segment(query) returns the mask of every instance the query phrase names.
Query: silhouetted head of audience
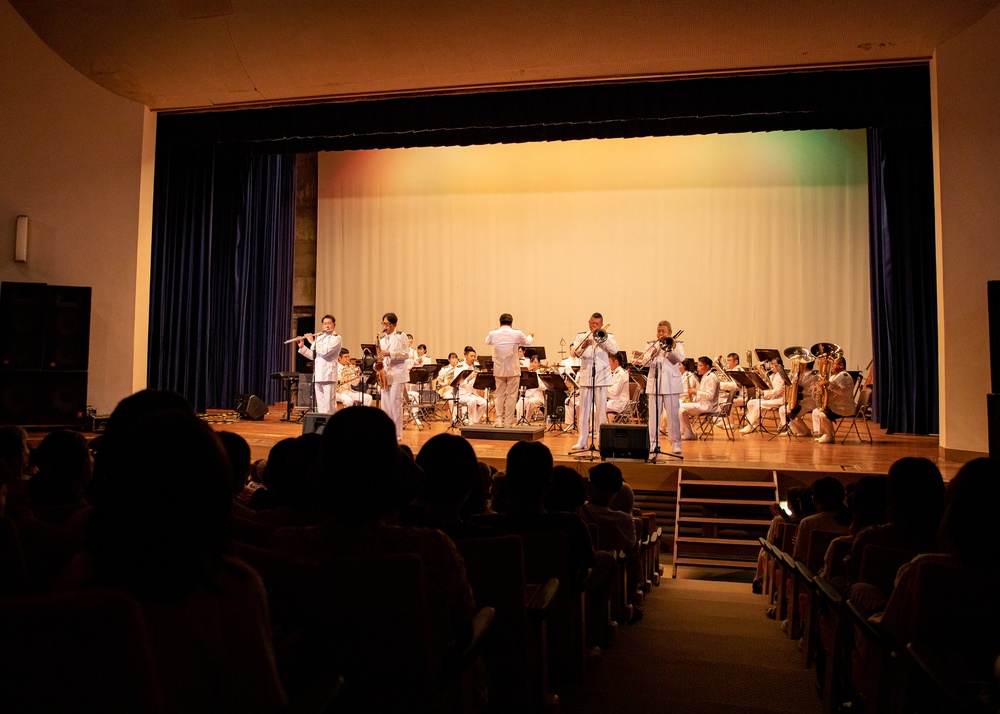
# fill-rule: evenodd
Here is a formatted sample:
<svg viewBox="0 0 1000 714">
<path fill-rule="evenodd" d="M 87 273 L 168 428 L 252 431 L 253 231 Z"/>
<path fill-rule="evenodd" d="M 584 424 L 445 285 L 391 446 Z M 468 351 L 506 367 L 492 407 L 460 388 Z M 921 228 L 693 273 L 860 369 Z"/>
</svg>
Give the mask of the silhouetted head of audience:
<svg viewBox="0 0 1000 714">
<path fill-rule="evenodd" d="M 904 457 L 891 464 L 888 473 L 888 512 L 889 520 L 900 527 L 908 535 L 919 540 L 932 539 L 940 523 L 944 508 L 945 484 L 938 468 L 930 459 L 914 457 Z"/>
<path fill-rule="evenodd" d="M 860 478 L 847 495 L 847 503 L 852 517 L 851 526 L 851 532 L 855 534 L 862 529 L 866 527 L 885 523 L 887 519 L 887 480 L 885 476 L 877 475 L 868 475 Z"/>
<path fill-rule="evenodd" d="M 562 465 L 553 467 L 550 487 L 544 499 L 544 507 L 547 512 L 575 512 L 587 501 L 587 489 L 583 478 L 576 470 Z"/>
<path fill-rule="evenodd" d="M 426 442 L 417 455 L 416 463 L 423 470 L 424 480 L 419 499 L 428 507 L 431 518 L 447 516 L 452 520 L 460 520 L 460 508 L 480 481 L 479 464 L 474 449 L 468 441 L 460 436 L 443 433 L 435 436 Z"/>
<path fill-rule="evenodd" d="M 460 510 L 462 520 L 466 521 L 474 515 L 484 514 L 488 511 L 489 495 L 493 475 L 496 471 L 491 466 L 484 462 L 478 460 L 477 465 L 478 478 Z"/>
<path fill-rule="evenodd" d="M 844 486 L 839 480 L 830 476 L 818 479 L 812 486 L 812 502 L 818 512 L 844 512 L 845 508 L 844 500 L 846 495 Z"/>
<path fill-rule="evenodd" d="M 11 479 L 21 478 L 27 468 L 29 456 L 27 433 L 21 426 L 5 424 L 0 426 L 0 459 L 8 468 Z"/>
<path fill-rule="evenodd" d="M 601 506 L 608 506 L 613 498 L 621 491 L 624 481 L 620 468 L 609 462 L 603 462 L 589 469 L 590 487 L 590 503 Z"/>
<path fill-rule="evenodd" d="M 939 530 L 939 542 L 944 551 L 971 565 L 996 569 L 1000 566 L 1000 521 L 997 517 L 997 509 L 1000 504 L 1000 462 L 990 458 L 978 458 L 964 464 L 948 485 L 945 498 L 945 507 Z"/>
<path fill-rule="evenodd" d="M 310 491 L 315 507 L 329 515 L 335 521 L 348 524 L 370 523 L 394 513 L 412 501 L 418 491 L 421 478 L 418 466 L 398 449 L 394 423 L 382 410 L 371 407 L 357 406 L 339 410 L 329 419 L 322 435 L 323 443 L 319 464 L 311 481 Z"/>
<path fill-rule="evenodd" d="M 553 457 L 547 446 L 540 442 L 518 441 L 508 451 L 506 462 L 506 481 L 512 504 L 512 512 L 542 512 L 544 498 L 551 484 L 553 464 Z"/>
<path fill-rule="evenodd" d="M 33 505 L 61 505 L 79 503 L 84 487 L 91 479 L 93 468 L 93 461 L 87 439 L 79 432 L 67 430 L 57 430 L 46 435 L 31 456 L 31 463 L 37 469 L 28 484 L 28 493 Z"/>
<path fill-rule="evenodd" d="M 489 511 L 497 514 L 510 512 L 512 506 L 512 502 L 509 491 L 506 473 L 502 470 L 492 474 L 489 491 L 490 496 Z"/>
<path fill-rule="evenodd" d="M 239 494 L 246 487 L 251 458 L 251 449 L 245 438 L 233 432 L 221 431 L 218 436 L 229 459 L 233 478 L 232 484 L 233 494 Z"/>
<path fill-rule="evenodd" d="M 231 547 L 231 479 L 229 461 L 216 434 L 189 409 L 160 409 L 148 414 L 132 412 L 128 421 L 119 420 L 113 431 L 109 428 L 101 448 L 102 497 L 95 505 L 88 527 L 87 544 L 98 585 L 122 589 L 144 600 L 171 600 L 181 598 L 200 587 L 211 588 L 222 557 Z"/>
</svg>

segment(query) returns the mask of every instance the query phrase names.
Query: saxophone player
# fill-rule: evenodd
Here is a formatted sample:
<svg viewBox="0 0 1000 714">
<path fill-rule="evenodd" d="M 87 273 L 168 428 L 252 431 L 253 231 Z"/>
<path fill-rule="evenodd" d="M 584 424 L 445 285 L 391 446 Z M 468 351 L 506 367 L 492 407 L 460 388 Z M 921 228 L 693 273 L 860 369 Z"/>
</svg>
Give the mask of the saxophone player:
<svg viewBox="0 0 1000 714">
<path fill-rule="evenodd" d="M 855 408 L 853 393 L 854 382 L 852 377 L 846 370 L 846 362 L 843 355 L 835 359 L 832 365 L 831 373 L 828 379 L 821 379 L 816 382 L 816 387 L 827 391 L 826 409 L 820 408 L 819 403 L 813 411 L 813 431 L 821 434 L 815 441 L 822 444 L 834 443 L 834 428 L 833 421 L 851 415 Z"/>
<path fill-rule="evenodd" d="M 381 359 L 386 379 L 386 387 L 381 397 L 381 407 L 395 424 L 397 441 L 402 442 L 403 399 L 408 375 L 407 361 L 409 357 L 409 346 L 406 336 L 396 330 L 398 319 L 394 312 L 386 312 L 382 318 L 383 333 L 379 337 L 376 358 Z"/>
<path fill-rule="evenodd" d="M 313 372 L 313 386 L 315 398 L 315 406 L 318 413 L 331 414 L 336 411 L 335 393 L 338 379 L 338 361 L 343 340 L 335 331 L 336 320 L 331 314 L 323 315 L 321 322 L 323 330 L 320 334 L 309 333 L 297 338 L 298 352 L 314 363 Z M 304 344 L 306 340 L 310 343 L 308 347 Z"/>
<path fill-rule="evenodd" d="M 360 368 L 356 365 L 352 364 L 348 348 L 342 348 L 338 364 L 338 376 L 337 401 L 348 407 L 356 405 L 370 406 L 372 401 L 371 397 L 360 384 L 362 375 Z"/>
</svg>

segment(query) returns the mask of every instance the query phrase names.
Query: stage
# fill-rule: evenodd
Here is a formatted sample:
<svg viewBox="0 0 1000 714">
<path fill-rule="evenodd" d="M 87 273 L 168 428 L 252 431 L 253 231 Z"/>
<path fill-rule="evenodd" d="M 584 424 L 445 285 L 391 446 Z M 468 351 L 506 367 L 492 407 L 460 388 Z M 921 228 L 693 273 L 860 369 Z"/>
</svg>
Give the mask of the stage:
<svg viewBox="0 0 1000 714">
<path fill-rule="evenodd" d="M 809 484 L 821 476 L 833 475 L 848 483 L 866 474 L 886 474 L 891 463 L 904 456 L 920 456 L 935 461 L 947 481 L 956 473 L 962 463 L 943 460 L 938 454 L 938 436 L 888 435 L 875 424 L 869 424 L 874 443 L 860 443 L 853 432 L 844 445 L 842 432 L 836 444 L 817 444 L 812 439 L 757 433 L 745 436 L 735 433 L 735 441 L 728 440 L 723 429 L 717 427 L 710 439 L 683 442 L 683 460 L 663 453 L 655 465 L 636 459 L 612 459 L 622 470 L 626 480 L 636 491 L 675 492 L 679 468 L 712 478 L 734 478 L 749 470 L 774 472 L 782 494 L 791 486 Z M 253 459 L 266 458 L 271 446 L 279 440 L 300 435 L 304 429 L 302 421 L 284 421 L 285 407 L 280 404 L 271 407 L 262 421 L 237 420 L 233 413 L 211 413 L 205 416 L 216 429 L 238 432 L 250 443 Z M 544 422 L 534 422 L 532 432 L 543 429 L 540 440 L 552 451 L 556 463 L 573 466 L 583 473 L 593 464 L 586 453 L 573 457 L 568 454 L 578 438 L 576 433 L 564 434 L 561 428 L 552 431 Z M 491 433 L 488 438 L 469 438 L 479 459 L 502 470 L 507 452 L 515 440 L 501 440 Z M 416 454 L 424 443 L 434 435 L 448 431 L 449 421 L 423 421 L 422 427 L 408 422 L 403 431 L 403 442 Z M 478 430 L 483 433 L 491 426 L 481 425 Z M 661 438 L 661 448 L 669 446 L 665 438 Z M 595 461 L 601 460 L 600 453 L 594 452 Z M 861 424 L 861 432 L 867 439 L 867 433 Z M 461 434 L 457 428 L 448 433 Z"/>
</svg>

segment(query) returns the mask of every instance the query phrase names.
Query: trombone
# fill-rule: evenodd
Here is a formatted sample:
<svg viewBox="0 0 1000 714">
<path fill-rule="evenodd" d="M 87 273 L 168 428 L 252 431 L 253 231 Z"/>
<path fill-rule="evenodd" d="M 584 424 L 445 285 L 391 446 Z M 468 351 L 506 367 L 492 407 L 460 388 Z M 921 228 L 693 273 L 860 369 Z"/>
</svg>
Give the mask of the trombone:
<svg viewBox="0 0 1000 714">
<path fill-rule="evenodd" d="M 610 327 L 610 323 L 609 323 L 596 330 L 591 330 L 586 336 L 578 345 L 575 343 L 571 345 L 571 349 L 575 347 L 578 351 L 580 349 L 579 345 L 582 345 L 593 336 L 594 338 L 595 344 L 601 344 L 607 341 L 608 337 L 608 333 L 607 331 Z"/>
<path fill-rule="evenodd" d="M 652 355 L 652 350 L 657 348 L 664 352 L 672 352 L 675 348 L 677 340 L 684 331 L 682 328 L 674 336 L 667 336 L 660 339 L 648 342 L 646 350 L 642 353 L 633 352 L 635 356 L 630 364 L 634 367 L 641 367 Z"/>
</svg>

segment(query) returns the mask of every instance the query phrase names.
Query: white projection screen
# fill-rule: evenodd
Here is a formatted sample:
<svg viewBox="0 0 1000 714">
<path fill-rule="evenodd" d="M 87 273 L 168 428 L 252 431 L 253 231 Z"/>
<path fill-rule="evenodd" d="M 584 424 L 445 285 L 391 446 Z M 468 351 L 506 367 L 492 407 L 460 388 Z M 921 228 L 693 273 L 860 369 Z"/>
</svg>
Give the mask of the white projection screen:
<svg viewBox="0 0 1000 714">
<path fill-rule="evenodd" d="M 747 350 L 835 342 L 844 349 L 849 369 L 865 368 L 871 359 L 866 146 L 865 132 L 828 130 L 337 152 L 319 155 L 316 312 L 335 314 L 345 345 L 357 356 L 361 342 L 372 342 L 384 312 L 396 312 L 401 330 L 413 334 L 435 359 L 469 345 L 486 355 L 485 337 L 503 311 L 513 314 L 515 327 L 532 332 L 552 363 L 594 312 L 601 312 L 622 350 L 641 350 L 655 335 L 657 321 L 667 318 L 682 335 L 688 357 L 736 352 L 745 364 Z"/>
</svg>

